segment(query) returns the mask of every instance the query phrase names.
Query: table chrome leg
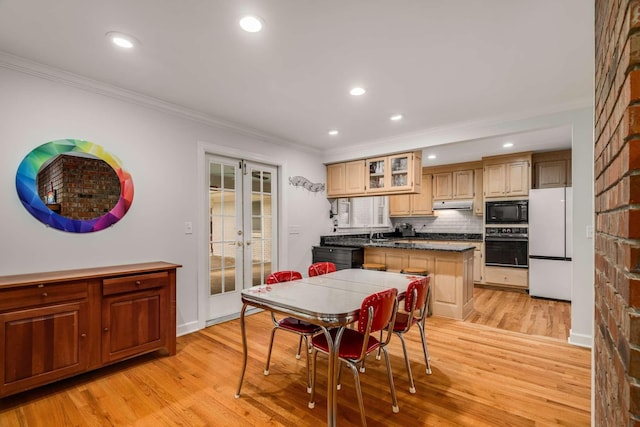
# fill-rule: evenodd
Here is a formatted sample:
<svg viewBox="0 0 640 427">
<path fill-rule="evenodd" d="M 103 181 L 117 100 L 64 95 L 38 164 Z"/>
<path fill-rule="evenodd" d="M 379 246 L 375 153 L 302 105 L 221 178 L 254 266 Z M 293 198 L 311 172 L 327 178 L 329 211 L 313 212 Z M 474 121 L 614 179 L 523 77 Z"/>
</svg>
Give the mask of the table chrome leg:
<svg viewBox="0 0 640 427">
<path fill-rule="evenodd" d="M 327 396 L 328 426 L 333 427 L 337 426 L 337 378 L 338 366 L 339 362 L 338 351 L 344 331 L 344 327 L 339 328 L 334 340 L 332 339 L 328 330 L 323 327 L 322 329 L 326 336 L 329 348 L 328 373 L 328 389 Z"/>
<path fill-rule="evenodd" d="M 240 397 L 241 388 L 246 369 L 248 356 L 248 351 L 246 335 L 245 324 L 245 313 L 248 305 L 245 303 L 242 308 L 240 316 L 240 322 L 242 339 L 243 347 L 243 361 L 241 373 L 237 391 L 235 395 L 236 399 Z"/>
</svg>

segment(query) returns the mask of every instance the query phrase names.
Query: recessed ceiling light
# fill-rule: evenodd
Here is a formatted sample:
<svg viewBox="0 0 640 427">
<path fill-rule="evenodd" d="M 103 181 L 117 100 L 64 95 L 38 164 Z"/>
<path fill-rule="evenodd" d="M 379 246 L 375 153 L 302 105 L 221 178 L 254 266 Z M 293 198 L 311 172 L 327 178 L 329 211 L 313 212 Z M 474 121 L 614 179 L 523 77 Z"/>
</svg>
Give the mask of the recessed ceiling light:
<svg viewBox="0 0 640 427">
<path fill-rule="evenodd" d="M 331 130 L 327 133 L 332 136 L 338 135 L 339 131 L 334 129 L 335 130 Z"/>
<path fill-rule="evenodd" d="M 258 17 L 254 16 L 246 16 L 241 18 L 239 22 L 240 25 L 243 30 L 252 33 L 261 31 L 263 24 L 262 20 Z"/>
<path fill-rule="evenodd" d="M 509 148 L 513 146 L 514 144 L 510 142 L 506 142 L 508 143 L 504 143 L 503 146 L 505 148 Z"/>
<path fill-rule="evenodd" d="M 403 117 L 403 115 L 401 114 L 396 114 L 391 116 L 390 115 L 390 120 L 394 121 L 398 121 L 402 119 Z"/>
<path fill-rule="evenodd" d="M 358 96 L 363 95 L 366 91 L 364 88 L 360 87 L 355 87 L 350 90 L 350 94 L 354 96 Z"/>
<path fill-rule="evenodd" d="M 429 154 L 427 158 L 431 160 L 436 159 L 436 155 L 435 154 L 431 154 L 430 156 Z"/>
<path fill-rule="evenodd" d="M 123 33 L 117 32 L 109 32 L 105 35 L 116 45 L 122 48 L 126 49 L 130 49 L 136 46 L 139 42 L 133 37 L 129 35 Z"/>
</svg>

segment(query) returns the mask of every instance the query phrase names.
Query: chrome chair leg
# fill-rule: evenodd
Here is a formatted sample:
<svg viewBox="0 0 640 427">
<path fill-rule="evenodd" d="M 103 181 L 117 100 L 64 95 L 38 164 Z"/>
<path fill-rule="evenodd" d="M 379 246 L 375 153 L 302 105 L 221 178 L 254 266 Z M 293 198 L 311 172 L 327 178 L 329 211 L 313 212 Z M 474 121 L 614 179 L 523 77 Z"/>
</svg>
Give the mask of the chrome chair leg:
<svg viewBox="0 0 640 427">
<path fill-rule="evenodd" d="M 366 427 L 366 418 L 365 416 L 363 400 L 361 386 L 359 377 L 358 368 L 354 363 L 348 362 L 347 361 L 347 365 L 351 368 L 354 378 L 359 407 L 361 418 L 362 425 Z"/>
<path fill-rule="evenodd" d="M 272 352 L 273 344 L 275 333 L 278 328 L 274 327 L 272 330 L 271 335 L 266 363 L 264 371 L 264 375 L 269 375 L 270 360 Z"/>
<path fill-rule="evenodd" d="M 301 354 L 302 342 L 304 335 L 300 335 L 300 338 L 297 353 L 295 358 L 299 360 L 301 358 Z"/>
<path fill-rule="evenodd" d="M 413 378 L 408 354 L 405 341 L 403 334 L 395 334 L 398 335 L 401 341 L 404 354 L 405 362 L 406 367 L 409 381 L 409 390 L 411 394 L 415 394 L 417 392 L 416 391 Z"/>
<path fill-rule="evenodd" d="M 432 371 L 430 365 L 430 356 L 428 350 L 428 348 L 426 342 L 426 338 L 423 324 L 422 323 L 418 323 L 419 330 L 421 335 L 421 339 L 422 341 L 426 367 L 426 373 L 431 375 Z"/>
<path fill-rule="evenodd" d="M 313 367 L 311 380 L 311 384 L 310 399 L 308 405 L 309 408 L 312 409 L 315 407 L 315 388 L 316 380 L 317 358 L 317 351 L 313 350 L 312 354 L 313 360 Z"/>
<path fill-rule="evenodd" d="M 392 413 L 399 413 L 399 408 L 396 395 L 394 383 L 389 355 L 385 346 L 381 349 L 384 353 L 387 368 L 390 391 L 392 399 Z"/>
</svg>

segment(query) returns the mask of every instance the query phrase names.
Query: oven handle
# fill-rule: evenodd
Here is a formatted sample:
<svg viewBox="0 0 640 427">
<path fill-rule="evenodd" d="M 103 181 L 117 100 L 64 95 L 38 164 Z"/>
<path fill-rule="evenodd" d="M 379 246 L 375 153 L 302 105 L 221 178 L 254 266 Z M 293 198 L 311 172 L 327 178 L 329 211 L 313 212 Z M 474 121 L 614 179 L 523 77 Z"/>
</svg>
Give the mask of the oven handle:
<svg viewBox="0 0 640 427">
<path fill-rule="evenodd" d="M 485 242 L 490 241 L 504 241 L 523 242 L 528 242 L 528 238 L 519 238 L 501 237 L 485 237 Z"/>
</svg>

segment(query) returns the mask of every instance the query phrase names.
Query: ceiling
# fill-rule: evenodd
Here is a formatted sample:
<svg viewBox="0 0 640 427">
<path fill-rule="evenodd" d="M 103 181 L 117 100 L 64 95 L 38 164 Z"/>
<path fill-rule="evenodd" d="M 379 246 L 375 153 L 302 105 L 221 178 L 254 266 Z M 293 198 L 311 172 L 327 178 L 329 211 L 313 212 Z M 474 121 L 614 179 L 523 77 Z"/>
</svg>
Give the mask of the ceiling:
<svg viewBox="0 0 640 427">
<path fill-rule="evenodd" d="M 331 0 L 108 0 L 0 0 L 0 51 L 163 101 L 211 118 L 215 122 L 245 130 L 285 144 L 293 144 L 322 152 L 410 135 L 428 130 L 510 115 L 559 111 L 593 104 L 593 2 L 582 0 Z M 516 150 L 565 148 L 571 145 L 570 128 L 555 128 L 522 135 L 508 135 Z M 498 154 L 502 136 L 447 145 L 432 164 L 465 161 L 467 156 Z M 112 45 L 104 35 L 111 30 L 133 35 L 140 43 L 134 50 L 125 51 Z M 242 32 L 237 21 L 247 13 L 261 17 L 265 26 L 260 33 Z M 353 86 L 362 86 L 368 91 L 358 98 L 348 94 Z M 395 123 L 388 118 L 399 112 L 405 117 Z M 337 136 L 328 136 L 329 129 L 340 130 Z"/>
</svg>

